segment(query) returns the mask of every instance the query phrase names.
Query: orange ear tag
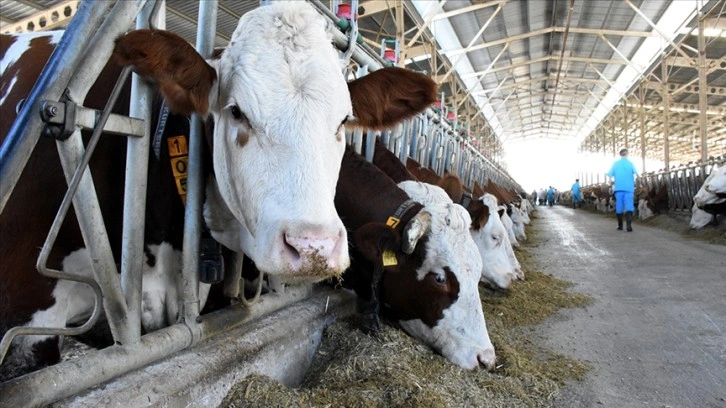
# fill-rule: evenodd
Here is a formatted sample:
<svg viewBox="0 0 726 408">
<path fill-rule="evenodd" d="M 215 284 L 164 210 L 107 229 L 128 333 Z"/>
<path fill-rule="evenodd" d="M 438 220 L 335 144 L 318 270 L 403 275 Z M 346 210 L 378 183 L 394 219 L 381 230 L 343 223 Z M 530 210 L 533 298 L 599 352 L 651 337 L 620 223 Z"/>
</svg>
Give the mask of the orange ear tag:
<svg viewBox="0 0 726 408">
<path fill-rule="evenodd" d="M 397 218 L 392 216 L 390 218 L 389 216 L 386 222 L 386 225 L 390 227 L 395 229 L 398 224 L 399 224 L 400 220 L 400 219 Z"/>
</svg>

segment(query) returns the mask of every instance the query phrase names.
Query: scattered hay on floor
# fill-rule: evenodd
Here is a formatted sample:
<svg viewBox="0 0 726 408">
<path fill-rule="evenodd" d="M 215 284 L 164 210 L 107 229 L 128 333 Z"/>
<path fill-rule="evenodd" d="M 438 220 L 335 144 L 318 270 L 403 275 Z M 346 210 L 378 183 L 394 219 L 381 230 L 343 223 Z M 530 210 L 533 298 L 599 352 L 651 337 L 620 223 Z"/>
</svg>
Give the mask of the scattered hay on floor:
<svg viewBox="0 0 726 408">
<path fill-rule="evenodd" d="M 387 325 L 378 335 L 368 335 L 359 330 L 357 316 L 336 322 L 326 329 L 318 352 L 303 384 L 296 388 L 289 388 L 269 378 L 256 375 L 246 377 L 234 385 L 221 407 L 547 407 L 564 382 L 581 380 L 589 368 L 584 364 L 553 352 L 533 343 L 521 328 L 543 321 L 563 307 L 583 307 L 591 301 L 586 296 L 566 292 L 570 284 L 534 270 L 533 261 L 525 250 L 519 250 L 517 255 L 523 268 L 528 272 L 526 281 L 516 283 L 508 293 L 493 293 L 481 288 L 484 311 L 490 335 L 497 351 L 497 369 L 492 372 L 481 370 L 468 371 L 453 365 L 401 331 Z"/>
<path fill-rule="evenodd" d="M 690 217 L 690 213 L 685 213 L 673 214 L 668 213 L 655 216 L 645 220 L 638 220 L 636 224 L 641 224 L 677 233 L 686 238 L 703 241 L 714 244 L 726 245 L 726 226 L 722 221 L 721 225 L 715 226 L 710 225 L 698 230 L 691 229 L 689 225 Z"/>
</svg>

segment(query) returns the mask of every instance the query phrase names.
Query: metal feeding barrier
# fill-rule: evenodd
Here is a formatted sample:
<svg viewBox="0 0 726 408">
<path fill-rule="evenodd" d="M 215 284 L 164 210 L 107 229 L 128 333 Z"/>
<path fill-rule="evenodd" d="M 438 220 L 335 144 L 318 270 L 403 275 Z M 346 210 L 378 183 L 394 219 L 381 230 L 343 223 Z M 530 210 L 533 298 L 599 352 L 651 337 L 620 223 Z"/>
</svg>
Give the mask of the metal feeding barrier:
<svg viewBox="0 0 726 408">
<path fill-rule="evenodd" d="M 298 301 L 310 293 L 304 288 L 287 290 L 285 299 L 268 302 L 251 309 L 235 306 L 200 317 L 198 266 L 201 229 L 202 187 L 201 163 L 202 120 L 193 116 L 188 163 L 183 252 L 183 282 L 182 321 L 166 328 L 141 336 L 141 288 L 145 218 L 136 216 L 145 212 L 152 92 L 146 83 L 133 76 L 130 118 L 122 118 L 109 113 L 115 96 L 100 113 L 75 105 L 70 101 L 82 101 L 111 55 L 114 39 L 132 28 L 163 27 L 165 22 L 155 20 L 165 2 L 149 1 L 82 2 L 19 114 L 0 150 L 0 212 L 4 208 L 47 122 L 56 127 L 58 150 L 69 187 L 38 260 L 38 269 L 44 275 L 58 279 L 68 279 L 88 284 L 95 292 L 95 309 L 87 322 L 77 328 L 14 328 L 7 332 L 0 343 L 0 364 L 16 336 L 37 334 L 56 335 L 75 335 L 89 330 L 99 319 L 102 304 L 116 345 L 26 375 L 0 384 L 0 406 L 42 406 L 77 393 L 180 351 L 216 334 L 234 328 L 255 317 Z M 490 179 L 504 187 L 521 191 L 518 184 L 480 153 L 445 120 L 442 113 L 430 109 L 379 136 L 404 163 L 409 156 L 442 175 L 447 171 L 459 175 L 467 186 Z M 88 166 L 95 144 L 102 132 L 128 135 L 121 270 L 116 267 Z M 93 267 L 94 280 L 50 270 L 45 263 L 72 201 L 86 246 L 95 261 Z M 360 74 L 385 67 L 385 61 L 365 44 L 359 44 L 354 22 L 346 33 L 335 31 L 334 40 L 342 55 L 360 68 Z M 204 56 L 211 56 L 216 29 L 217 1 L 200 1 L 196 48 Z M 358 152 L 362 151 L 363 132 L 358 130 L 347 136 Z M 312 4 L 336 24 L 338 18 L 318 0 L 311 0 Z M 376 133 L 369 131 L 365 151 L 371 161 Z M 84 147 L 80 131 L 82 127 L 95 128 L 88 145 Z M 45 123 L 36 112 L 47 112 Z M 127 68 L 118 84 L 129 74 Z"/>
<path fill-rule="evenodd" d="M 662 170 L 655 172 L 644 173 L 638 177 L 638 183 L 648 191 L 657 191 L 665 185 L 668 193 L 668 209 L 674 211 L 680 211 L 691 212 L 694 202 L 693 198 L 715 166 L 721 166 L 726 165 L 726 157 L 718 156 L 720 157 L 710 158 L 705 162 L 700 161 L 679 166 L 675 166 L 668 170 Z"/>
</svg>

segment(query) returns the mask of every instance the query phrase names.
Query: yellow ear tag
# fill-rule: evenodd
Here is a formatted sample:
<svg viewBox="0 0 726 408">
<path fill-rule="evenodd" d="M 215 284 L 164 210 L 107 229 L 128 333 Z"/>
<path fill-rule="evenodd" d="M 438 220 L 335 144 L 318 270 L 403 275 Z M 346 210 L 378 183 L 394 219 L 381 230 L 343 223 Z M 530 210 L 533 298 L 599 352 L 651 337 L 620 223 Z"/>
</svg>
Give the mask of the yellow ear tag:
<svg viewBox="0 0 726 408">
<path fill-rule="evenodd" d="M 389 216 L 386 222 L 386 225 L 390 227 L 395 229 L 398 224 L 399 224 L 400 220 L 400 219 L 397 218 L 392 216 L 390 218 Z"/>
<path fill-rule="evenodd" d="M 394 266 L 398 264 L 397 262 L 397 258 L 394 252 L 385 249 L 382 255 L 383 266 Z"/>
</svg>

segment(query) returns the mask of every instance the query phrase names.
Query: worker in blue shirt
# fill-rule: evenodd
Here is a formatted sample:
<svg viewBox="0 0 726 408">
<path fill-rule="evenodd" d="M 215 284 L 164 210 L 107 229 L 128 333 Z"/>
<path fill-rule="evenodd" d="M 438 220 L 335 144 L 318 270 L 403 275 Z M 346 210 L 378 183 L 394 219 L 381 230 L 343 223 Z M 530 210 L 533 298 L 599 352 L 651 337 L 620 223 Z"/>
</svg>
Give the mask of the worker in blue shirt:
<svg viewBox="0 0 726 408">
<path fill-rule="evenodd" d="M 633 163 L 627 158 L 628 154 L 628 149 L 620 149 L 620 159 L 614 162 L 611 168 L 607 174 L 607 176 L 614 178 L 613 190 L 616 202 L 616 208 L 615 210 L 618 222 L 618 230 L 623 230 L 623 211 L 625 211 L 626 228 L 628 232 L 632 232 L 632 217 L 634 209 L 634 199 L 635 177 L 638 173 Z"/>
<path fill-rule="evenodd" d="M 579 179 L 576 179 L 574 184 L 573 184 L 571 188 L 571 192 L 573 208 L 580 207 L 580 209 L 582 205 L 581 190 L 579 182 Z"/>
<path fill-rule="evenodd" d="M 547 198 L 547 202 L 549 206 L 553 206 L 555 202 L 555 191 L 552 186 L 549 186 L 549 188 L 546 193 Z"/>
</svg>

